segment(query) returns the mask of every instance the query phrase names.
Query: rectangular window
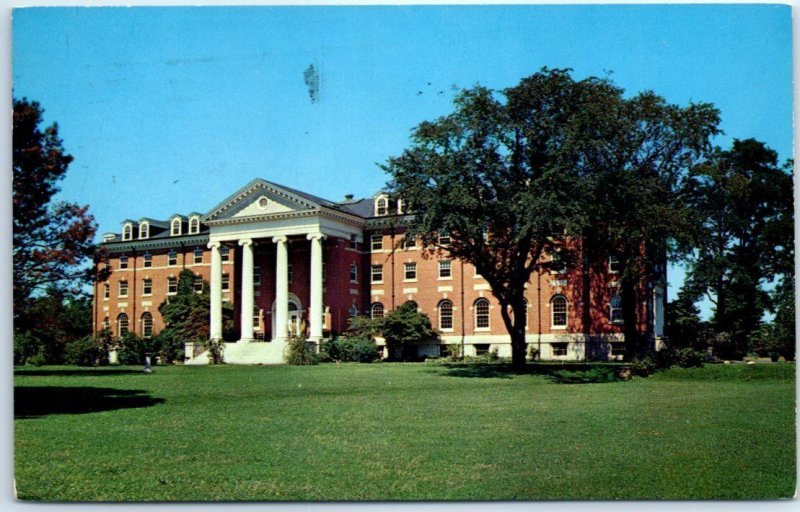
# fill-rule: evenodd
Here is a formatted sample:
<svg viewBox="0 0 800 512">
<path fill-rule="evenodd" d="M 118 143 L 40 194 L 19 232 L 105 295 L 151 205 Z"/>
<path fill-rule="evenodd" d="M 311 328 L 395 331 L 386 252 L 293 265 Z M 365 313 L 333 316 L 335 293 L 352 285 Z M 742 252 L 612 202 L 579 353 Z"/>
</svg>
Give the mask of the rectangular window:
<svg viewBox="0 0 800 512">
<path fill-rule="evenodd" d="M 616 295 L 611 298 L 609 309 L 609 316 L 611 323 L 617 324 L 621 324 L 624 322 L 623 317 L 622 304 L 622 300 L 620 295 Z"/>
<path fill-rule="evenodd" d="M 222 276 L 221 287 L 222 291 L 229 291 L 230 285 L 230 278 L 229 274 L 223 272 Z"/>
<path fill-rule="evenodd" d="M 403 241 L 403 245 L 405 249 L 410 249 L 416 247 L 416 239 L 413 237 L 405 237 Z"/>
<path fill-rule="evenodd" d="M 201 264 L 203 261 L 203 250 L 197 247 L 194 251 L 194 264 Z"/>
<path fill-rule="evenodd" d="M 439 245 L 444 246 L 449 245 L 451 242 L 451 238 L 449 234 L 444 234 L 439 236 Z"/>
<path fill-rule="evenodd" d="M 152 279 L 144 279 L 143 281 L 142 294 L 145 295 L 151 295 L 152 293 Z"/>
<path fill-rule="evenodd" d="M 475 354 L 478 356 L 488 354 L 490 346 L 490 344 L 476 344 L 474 345 L 475 349 Z"/>
<path fill-rule="evenodd" d="M 254 287 L 260 287 L 261 285 L 261 269 L 258 265 L 253 268 L 253 283 Z"/>
<path fill-rule="evenodd" d="M 550 272 L 554 274 L 562 273 L 565 271 L 566 267 L 563 257 L 558 253 L 554 253 L 551 258 L 550 268 Z"/>
<path fill-rule="evenodd" d="M 567 343 L 553 343 L 551 344 L 553 356 L 567 356 Z"/>
<path fill-rule="evenodd" d="M 415 261 L 410 263 L 404 263 L 404 280 L 417 280 L 417 274 L 416 265 Z"/>
<path fill-rule="evenodd" d="M 358 281 L 358 268 L 356 264 L 352 264 L 350 265 L 349 276 L 350 282 L 355 283 L 359 282 Z"/>
<path fill-rule="evenodd" d="M 119 257 L 119 268 L 122 269 L 126 269 L 129 267 L 128 258 L 126 255 L 123 255 Z"/>
<path fill-rule="evenodd" d="M 609 273 L 615 274 L 619 272 L 620 268 L 619 260 L 618 257 L 614 256 L 609 256 L 608 259 L 608 267 Z"/>
<path fill-rule="evenodd" d="M 353 234 L 354 235 L 350 235 L 350 248 L 355 249 L 357 248 L 357 236 Z"/>
<path fill-rule="evenodd" d="M 176 266 L 177 264 L 177 252 L 173 250 L 171 250 L 168 254 L 168 266 Z"/>
<path fill-rule="evenodd" d="M 143 256 L 143 267 L 147 268 L 151 268 L 152 266 L 152 254 L 146 252 Z"/>
<path fill-rule="evenodd" d="M 230 260 L 230 250 L 227 246 L 223 245 L 220 249 L 221 262 L 229 262 Z"/>
<path fill-rule="evenodd" d="M 193 291 L 196 293 L 202 293 L 203 289 L 203 280 L 201 276 L 195 276 L 193 280 Z"/>
<path fill-rule="evenodd" d="M 443 260 L 439 262 L 439 278 L 451 278 L 451 260 Z"/>
<path fill-rule="evenodd" d="M 612 342 L 611 345 L 611 355 L 614 356 L 624 356 L 625 354 L 625 343 L 623 342 Z"/>
<path fill-rule="evenodd" d="M 371 250 L 374 251 L 382 250 L 383 248 L 383 236 L 379 234 L 377 235 L 371 235 Z"/>
<path fill-rule="evenodd" d="M 173 277 L 169 277 L 168 280 L 168 287 L 167 291 L 168 295 L 173 295 L 177 294 L 178 289 L 178 285 L 177 278 Z"/>
<path fill-rule="evenodd" d="M 106 283 L 104 286 L 103 296 L 104 300 L 108 300 L 110 297 L 110 285 Z"/>
<path fill-rule="evenodd" d="M 253 309 L 253 327 L 258 328 L 260 324 L 260 310 L 258 306 L 254 306 Z"/>
<path fill-rule="evenodd" d="M 383 280 L 383 265 L 371 265 L 371 283 L 381 283 Z"/>
<path fill-rule="evenodd" d="M 126 297 L 128 294 L 128 282 L 126 281 L 119 281 L 119 285 L 118 294 L 119 297 Z"/>
</svg>

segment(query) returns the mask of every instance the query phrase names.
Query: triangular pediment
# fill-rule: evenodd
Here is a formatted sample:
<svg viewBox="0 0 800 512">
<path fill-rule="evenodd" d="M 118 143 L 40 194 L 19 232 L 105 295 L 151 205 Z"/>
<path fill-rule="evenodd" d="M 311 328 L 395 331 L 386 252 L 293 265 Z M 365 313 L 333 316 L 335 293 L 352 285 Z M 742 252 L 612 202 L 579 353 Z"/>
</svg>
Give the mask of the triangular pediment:
<svg viewBox="0 0 800 512">
<path fill-rule="evenodd" d="M 256 179 L 213 208 L 203 220 L 210 221 L 238 218 L 259 217 L 267 215 L 309 211 L 319 209 L 321 205 L 284 188 L 261 179 Z"/>
</svg>

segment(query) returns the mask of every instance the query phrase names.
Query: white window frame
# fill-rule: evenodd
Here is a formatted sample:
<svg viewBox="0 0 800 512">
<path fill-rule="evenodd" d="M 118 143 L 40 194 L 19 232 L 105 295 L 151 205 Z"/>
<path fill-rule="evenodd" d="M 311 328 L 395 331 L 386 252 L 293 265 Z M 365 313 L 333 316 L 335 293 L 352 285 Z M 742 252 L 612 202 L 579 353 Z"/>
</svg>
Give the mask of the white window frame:
<svg viewBox="0 0 800 512">
<path fill-rule="evenodd" d="M 118 297 L 128 297 L 129 290 L 128 281 L 126 280 L 120 280 L 118 283 Z"/>
<path fill-rule="evenodd" d="M 452 260 L 440 260 L 438 263 L 438 279 L 445 280 L 452 280 Z M 445 274 L 447 275 L 443 275 L 443 271 Z"/>
<path fill-rule="evenodd" d="M 149 237 L 149 222 L 145 221 L 139 223 L 139 239 L 148 239 Z"/>
<path fill-rule="evenodd" d="M 145 278 L 143 279 L 142 288 L 142 295 L 145 296 L 151 296 L 152 294 L 152 279 L 150 278 Z M 149 287 L 149 292 L 148 290 Z"/>
<path fill-rule="evenodd" d="M 559 294 L 552 297 L 550 301 L 551 317 L 551 329 L 556 330 L 562 330 L 567 329 L 568 325 L 569 311 L 569 303 L 564 295 Z M 561 302 L 563 299 L 564 309 L 561 311 L 556 312 L 556 301 Z M 563 323 L 556 323 L 556 314 L 564 314 L 564 319 Z"/>
<path fill-rule="evenodd" d="M 383 249 L 383 234 L 373 234 L 370 239 L 371 243 L 371 251 L 379 251 Z"/>
<path fill-rule="evenodd" d="M 619 266 L 620 264 L 618 256 L 610 255 L 608 257 L 608 272 L 611 274 L 618 274 L 620 269 Z"/>
<path fill-rule="evenodd" d="M 256 287 L 260 287 L 262 283 L 261 282 L 261 267 L 259 266 L 254 266 L 253 269 L 253 286 Z"/>
<path fill-rule="evenodd" d="M 404 236 L 403 243 L 403 248 L 407 250 L 410 249 L 416 248 L 416 238 L 414 237 L 410 237 Z"/>
<path fill-rule="evenodd" d="M 230 289 L 230 274 L 228 273 L 224 273 L 222 274 L 221 285 L 221 290 L 224 292 L 228 292 Z"/>
<path fill-rule="evenodd" d="M 167 295 L 176 295 L 178 291 L 178 279 L 175 277 L 170 276 L 168 278 Z M 173 282 L 174 284 L 174 291 L 170 291 L 173 286 Z"/>
<path fill-rule="evenodd" d="M 384 305 L 380 302 L 375 302 L 377 303 L 373 303 L 370 307 L 370 318 L 374 319 L 377 318 L 383 318 L 385 314 L 385 309 Z M 380 316 L 376 316 L 376 309 L 378 309 L 379 307 L 380 312 Z"/>
<path fill-rule="evenodd" d="M 227 245 L 222 245 L 220 248 L 220 258 L 222 263 L 225 263 L 230 261 L 230 249 Z"/>
<path fill-rule="evenodd" d="M 475 329 L 475 331 L 491 331 L 491 304 L 489 300 L 485 298 L 479 298 L 474 303 L 474 313 L 473 318 Z M 482 304 L 485 304 L 486 311 L 485 316 L 486 322 L 486 326 L 480 326 L 479 318 L 484 317 L 484 313 L 481 313 L 479 309 L 483 308 Z"/>
<path fill-rule="evenodd" d="M 141 327 L 142 337 L 149 338 L 153 336 L 153 315 L 149 312 L 145 311 L 141 316 Z M 149 319 L 149 327 L 148 323 L 147 319 Z"/>
<path fill-rule="evenodd" d="M 624 321 L 622 303 L 622 298 L 620 294 L 616 294 L 611 297 L 609 304 L 609 322 L 615 325 L 623 325 Z M 619 305 L 615 305 L 616 302 Z"/>
<path fill-rule="evenodd" d="M 200 231 L 200 222 L 199 217 L 195 216 L 194 216 L 189 219 L 189 234 L 198 234 Z"/>
<path fill-rule="evenodd" d="M 418 274 L 417 273 L 417 262 L 404 262 L 404 268 L 403 281 L 408 282 L 416 282 Z M 412 277 L 408 277 L 410 273 L 412 273 Z"/>
<path fill-rule="evenodd" d="M 177 259 L 178 252 L 173 249 L 172 249 L 167 253 L 168 258 L 167 263 L 168 266 L 177 266 L 178 262 L 178 257 Z"/>
<path fill-rule="evenodd" d="M 146 268 L 151 268 L 152 266 L 153 255 L 149 252 L 145 252 L 143 255 L 143 267 Z"/>
<path fill-rule="evenodd" d="M 107 300 L 106 301 L 110 299 L 110 284 L 106 283 L 104 283 L 103 296 L 103 300 Z"/>
<path fill-rule="evenodd" d="M 358 265 L 354 263 L 352 263 L 349 268 L 349 279 L 351 283 L 358 283 Z"/>
<path fill-rule="evenodd" d="M 128 269 L 129 267 L 128 259 L 129 259 L 127 255 L 120 255 L 119 260 L 119 266 L 120 270 L 124 269 Z"/>
<path fill-rule="evenodd" d="M 182 236 L 182 218 L 173 218 L 170 224 L 170 232 L 171 236 Z"/>
<path fill-rule="evenodd" d="M 375 203 L 375 216 L 379 217 L 388 215 L 389 205 L 388 198 L 382 195 L 376 198 Z"/>
<path fill-rule="evenodd" d="M 123 225 L 122 236 L 122 240 L 125 241 L 129 241 L 133 239 L 133 227 L 132 223 L 126 223 Z"/>
<path fill-rule="evenodd" d="M 357 235 L 351 233 L 349 243 L 351 244 L 348 246 L 352 249 L 357 249 L 358 240 L 357 239 Z"/>
<path fill-rule="evenodd" d="M 371 283 L 375 284 L 376 283 L 383 283 L 383 265 L 377 264 L 373 264 L 371 267 L 371 271 L 370 275 L 371 279 Z"/>
<path fill-rule="evenodd" d="M 443 299 L 445 300 L 440 301 L 437 308 L 438 312 L 438 322 L 439 330 L 443 332 L 452 332 L 454 329 L 454 307 L 453 302 L 448 299 Z M 442 312 L 446 310 L 445 306 L 449 306 L 449 317 L 448 317 L 450 325 L 449 327 L 445 327 L 443 321 L 444 317 Z"/>
<path fill-rule="evenodd" d="M 200 248 L 195 248 L 193 251 L 193 264 L 197 265 L 198 264 L 202 264 L 203 256 L 203 250 Z"/>
<path fill-rule="evenodd" d="M 130 322 L 129 318 L 127 314 L 123 312 L 118 315 L 117 320 L 117 332 L 119 337 L 125 336 L 126 334 L 130 332 Z M 122 332 L 122 321 L 123 317 L 125 321 L 125 332 Z"/>
</svg>

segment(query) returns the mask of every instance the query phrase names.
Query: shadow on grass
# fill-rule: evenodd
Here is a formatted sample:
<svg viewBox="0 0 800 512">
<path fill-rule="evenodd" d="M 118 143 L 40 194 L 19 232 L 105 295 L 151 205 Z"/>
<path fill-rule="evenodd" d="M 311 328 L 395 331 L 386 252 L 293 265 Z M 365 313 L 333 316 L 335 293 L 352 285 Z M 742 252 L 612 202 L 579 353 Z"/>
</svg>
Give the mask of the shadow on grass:
<svg viewBox="0 0 800 512">
<path fill-rule="evenodd" d="M 143 374 L 142 369 L 119 368 L 95 368 L 77 369 L 73 368 L 57 369 L 42 369 L 34 368 L 16 367 L 14 371 L 15 376 L 84 376 L 111 376 L 137 374 Z"/>
<path fill-rule="evenodd" d="M 442 363 L 439 368 L 444 369 L 443 375 L 450 377 L 473 378 L 494 378 L 509 379 L 519 375 L 539 375 L 547 377 L 553 382 L 561 384 L 596 383 L 618 381 L 617 374 L 620 365 L 599 363 L 557 363 L 553 364 L 533 363 L 526 364 L 524 368 L 518 369 L 507 363 Z"/>
<path fill-rule="evenodd" d="M 29 387 L 22 386 L 14 388 L 14 397 L 15 419 L 23 419 L 36 418 L 54 414 L 80 414 L 121 409 L 149 407 L 165 402 L 163 398 L 154 398 L 142 390 L 133 390 L 92 387 L 71 387 L 43 386 Z"/>
</svg>

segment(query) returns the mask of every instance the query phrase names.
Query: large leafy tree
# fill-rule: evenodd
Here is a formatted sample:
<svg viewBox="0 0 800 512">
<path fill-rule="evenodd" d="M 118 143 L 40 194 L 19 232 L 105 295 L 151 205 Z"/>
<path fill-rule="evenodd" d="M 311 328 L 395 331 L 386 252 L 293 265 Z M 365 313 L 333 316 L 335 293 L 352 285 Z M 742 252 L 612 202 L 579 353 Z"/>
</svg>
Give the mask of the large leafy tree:
<svg viewBox="0 0 800 512">
<path fill-rule="evenodd" d="M 681 109 L 648 92 L 628 100 L 609 80 L 594 78 L 575 81 L 568 70 L 544 69 L 499 94 L 481 86 L 462 92 L 455 100 L 455 112 L 432 122 L 422 122 L 412 133 L 412 146 L 399 157 L 391 158 L 383 168 L 392 176 L 388 191 L 405 200 L 415 212 L 409 229 L 429 246 L 473 264 L 490 285 L 501 306 L 501 314 L 511 338 L 513 365 L 525 365 L 525 327 L 524 288 L 533 271 L 546 265 L 544 255 L 571 247 L 564 241 L 582 239 L 601 253 L 613 247 L 623 265 L 622 283 L 627 335 L 636 348 L 635 288 L 647 266 L 642 255 L 660 254 L 679 222 L 680 213 L 670 210 L 679 177 L 716 132 L 717 111 L 707 104 Z M 438 244 L 441 234 L 449 235 L 450 244 Z"/>
<path fill-rule="evenodd" d="M 207 341 L 209 337 L 209 324 L 210 296 L 207 283 L 203 282 L 203 290 L 199 293 L 195 292 L 194 287 L 195 274 L 190 270 L 186 269 L 179 274 L 177 294 L 169 297 L 158 307 L 165 324 L 165 329 L 161 334 L 161 338 L 176 340 L 182 344 L 188 342 Z M 224 338 L 230 340 L 233 336 L 233 309 L 229 303 L 224 303 L 222 309 Z"/>
<path fill-rule="evenodd" d="M 707 161 L 695 168 L 696 191 L 695 204 L 702 220 L 701 238 L 690 264 L 689 277 L 707 295 L 714 305 L 713 327 L 716 331 L 730 333 L 740 356 L 747 350 L 749 336 L 759 327 L 765 311 L 774 308 L 765 284 L 776 279 L 793 284 L 794 268 L 794 251 L 792 179 L 790 172 L 778 166 L 776 153 L 760 141 L 748 140 L 734 140 L 731 150 L 717 150 Z M 787 285 L 777 287 L 783 291 L 793 287 Z"/>
<path fill-rule="evenodd" d="M 683 107 L 669 103 L 648 90 L 625 100 L 621 95 L 602 103 L 597 103 L 588 120 L 599 132 L 597 137 L 583 140 L 580 148 L 582 173 L 585 185 L 582 208 L 586 213 L 587 222 L 582 232 L 585 249 L 591 259 L 595 252 L 616 257 L 621 268 L 618 281 L 628 359 L 642 356 L 650 348 L 642 337 L 639 323 L 644 312 L 641 308 L 641 297 L 648 285 L 665 284 L 663 280 L 667 256 L 681 257 L 689 252 L 696 238 L 697 217 L 689 202 L 691 187 L 691 168 L 703 159 L 711 149 L 710 138 L 719 133 L 719 111 L 709 103 L 697 103 Z"/>
<path fill-rule="evenodd" d="M 23 99 L 13 101 L 13 275 L 15 318 L 25 311 L 32 297 L 50 287 L 78 288 L 91 277 L 91 269 L 86 265 L 94 252 L 93 238 L 96 231 L 96 225 L 86 206 L 65 202 L 53 202 L 53 197 L 59 190 L 57 182 L 65 177 L 69 165 L 73 158 L 65 152 L 55 123 L 45 128 L 41 128 L 43 111 L 38 103 Z"/>
</svg>

